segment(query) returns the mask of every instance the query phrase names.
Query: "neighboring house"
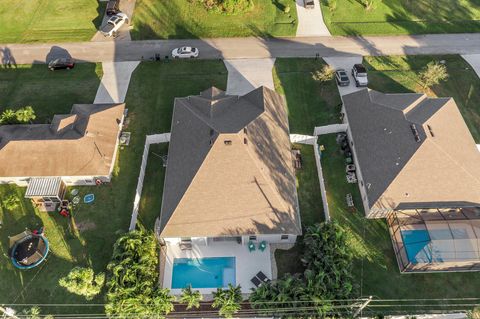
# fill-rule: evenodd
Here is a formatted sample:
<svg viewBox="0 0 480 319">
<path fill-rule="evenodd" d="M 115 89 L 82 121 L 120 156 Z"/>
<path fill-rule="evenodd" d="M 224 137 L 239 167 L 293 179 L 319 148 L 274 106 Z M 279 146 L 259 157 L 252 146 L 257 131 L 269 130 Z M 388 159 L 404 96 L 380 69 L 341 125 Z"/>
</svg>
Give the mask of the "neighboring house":
<svg viewBox="0 0 480 319">
<path fill-rule="evenodd" d="M 453 98 L 429 98 L 422 94 L 386 94 L 366 89 L 342 97 L 344 121 L 348 126 L 347 133 L 357 171 L 358 182 L 367 218 L 387 218 L 401 271 L 472 270 L 480 268 L 479 238 L 480 234 L 480 153 Z"/>
<path fill-rule="evenodd" d="M 294 243 L 297 236 L 301 234 L 301 227 L 287 116 L 285 103 L 282 97 L 268 88 L 261 87 L 243 96 L 231 96 L 213 87 L 198 95 L 175 99 L 161 212 L 156 228 L 163 241 L 172 244 L 191 243 L 205 246 L 217 242 L 230 241 L 245 245 L 249 242 Z"/>
<path fill-rule="evenodd" d="M 0 183 L 14 183 L 20 186 L 29 186 L 27 193 L 41 198 L 42 193 L 51 198 L 61 197 L 59 192 L 64 192 L 65 185 L 95 185 L 96 181 L 109 182 L 116 155 L 118 140 L 124 117 L 125 104 L 74 104 L 69 115 L 55 115 L 51 124 L 4 125 L 0 127 Z"/>
</svg>

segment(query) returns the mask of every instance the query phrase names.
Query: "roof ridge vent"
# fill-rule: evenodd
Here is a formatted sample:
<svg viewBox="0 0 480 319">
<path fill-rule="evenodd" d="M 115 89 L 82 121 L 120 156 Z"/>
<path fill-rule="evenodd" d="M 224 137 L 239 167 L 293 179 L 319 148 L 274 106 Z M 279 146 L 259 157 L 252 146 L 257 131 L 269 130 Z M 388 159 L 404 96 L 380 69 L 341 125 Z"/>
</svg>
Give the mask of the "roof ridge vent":
<svg viewBox="0 0 480 319">
<path fill-rule="evenodd" d="M 410 126 L 416 142 L 421 142 L 421 138 L 420 137 L 417 129 L 415 124 L 411 124 Z"/>
</svg>

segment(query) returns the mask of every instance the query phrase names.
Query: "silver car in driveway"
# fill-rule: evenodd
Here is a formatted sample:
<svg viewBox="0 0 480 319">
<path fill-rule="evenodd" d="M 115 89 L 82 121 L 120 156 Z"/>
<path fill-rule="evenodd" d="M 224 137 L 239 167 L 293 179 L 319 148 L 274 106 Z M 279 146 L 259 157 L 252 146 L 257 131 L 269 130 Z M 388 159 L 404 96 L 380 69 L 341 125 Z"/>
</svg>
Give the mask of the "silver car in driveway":
<svg viewBox="0 0 480 319">
<path fill-rule="evenodd" d="M 172 50 L 172 54 L 171 52 L 173 58 L 197 58 L 199 54 L 199 50 L 196 48 L 188 46 L 183 46 L 185 47 L 175 48 L 176 49 Z"/>
<path fill-rule="evenodd" d="M 337 71 L 336 69 L 335 75 L 336 81 L 339 86 L 349 86 L 350 82 L 347 72 L 343 69 L 338 69 Z"/>
</svg>

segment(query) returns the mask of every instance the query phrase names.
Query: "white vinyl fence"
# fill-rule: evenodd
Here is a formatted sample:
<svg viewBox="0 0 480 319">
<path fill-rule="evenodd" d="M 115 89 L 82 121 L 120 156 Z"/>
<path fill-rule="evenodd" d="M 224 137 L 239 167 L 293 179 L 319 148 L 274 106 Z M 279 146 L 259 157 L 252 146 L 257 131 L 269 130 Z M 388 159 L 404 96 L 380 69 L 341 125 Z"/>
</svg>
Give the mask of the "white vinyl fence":
<svg viewBox="0 0 480 319">
<path fill-rule="evenodd" d="M 320 135 L 335 133 L 346 132 L 348 125 L 346 124 L 331 124 L 333 125 L 328 125 L 314 128 L 314 134 L 315 136 Z"/>
<path fill-rule="evenodd" d="M 310 145 L 314 148 L 314 154 L 317 170 L 323 205 L 325 221 L 329 222 L 330 218 L 329 209 L 327 200 L 325 184 L 323 175 L 323 171 L 321 165 L 319 147 L 317 143 L 318 136 L 301 135 L 297 134 L 290 134 L 290 140 L 292 143 L 296 143 Z"/>
<path fill-rule="evenodd" d="M 162 133 L 164 134 L 147 135 L 143 153 L 142 157 L 142 161 L 139 174 L 136 191 L 131 219 L 129 231 L 133 231 L 135 229 L 137 220 L 140 201 L 142 192 L 145 173 L 146 168 L 148 160 L 149 150 L 151 144 L 169 143 L 170 139 L 170 133 Z"/>
</svg>

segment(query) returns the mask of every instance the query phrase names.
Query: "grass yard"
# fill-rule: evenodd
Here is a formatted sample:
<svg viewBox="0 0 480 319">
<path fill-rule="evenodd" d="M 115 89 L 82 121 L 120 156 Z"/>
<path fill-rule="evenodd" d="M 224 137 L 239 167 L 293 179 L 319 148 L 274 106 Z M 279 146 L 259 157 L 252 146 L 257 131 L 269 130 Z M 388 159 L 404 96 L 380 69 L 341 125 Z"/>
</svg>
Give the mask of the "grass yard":
<svg viewBox="0 0 480 319">
<path fill-rule="evenodd" d="M 290 129 L 291 133 L 312 135 L 315 126 L 338 122 L 340 118 L 336 115 L 340 112 L 340 98 L 335 83 L 331 81 L 323 83 L 313 80 L 312 73 L 321 69 L 324 65 L 323 60 L 305 59 L 277 59 L 273 71 L 276 92 L 285 95 L 287 103 Z M 298 193 L 301 216 L 303 226 L 308 226 L 324 220 L 324 215 L 316 166 L 314 156 L 313 147 L 306 145 L 294 144 L 301 150 L 303 162 L 303 169 L 297 172 Z M 298 261 L 301 248 L 298 242 L 295 247 L 289 250 L 277 250 L 275 254 L 279 274 L 302 272 L 304 267 Z"/>
<path fill-rule="evenodd" d="M 139 169 L 146 135 L 168 131 L 170 126 L 174 97 L 197 94 L 212 84 L 225 90 L 227 74 L 223 63 L 219 61 L 177 61 L 168 63 L 143 62 L 133 74 L 126 101 L 129 112 L 130 121 L 125 130 L 132 132 L 130 145 L 120 150 L 113 175 L 112 183 L 98 187 L 79 187 L 81 196 L 91 192 L 95 194 L 96 200 L 92 205 L 81 204 L 74 210 L 72 223 L 57 214 L 38 213 L 34 211 L 29 201 L 22 200 L 22 206 L 12 212 L 0 208 L 0 219 L 4 222 L 0 234 L 0 247 L 2 254 L 0 261 L 0 303 L 85 303 L 85 299 L 73 295 L 57 285 L 58 279 L 66 274 L 73 267 L 90 265 L 97 271 L 104 271 L 112 252 L 111 248 L 117 237 L 128 229 Z M 52 246 L 52 251 L 43 266 L 27 271 L 14 270 L 7 256 L 8 240 L 7 236 L 20 232 L 26 227 L 37 227 L 45 224 L 47 236 Z M 158 215 L 162 195 L 163 175 L 161 168 L 157 171 L 159 160 L 152 155 L 146 178 L 139 220 L 148 228 L 153 228 L 153 222 Z M 43 313 L 73 311 L 78 312 L 103 313 L 103 306 L 93 308 L 85 307 L 65 310 L 59 309 L 43 309 Z M 0 190 L 0 198 L 4 198 L 5 194 L 16 193 L 20 199 L 25 189 L 12 186 L 1 185 Z M 99 296 L 91 302 L 103 304 L 103 297 Z M 160 153 L 164 151 L 153 146 L 152 151 Z M 29 102 L 18 99 L 18 103 L 23 104 Z M 59 112 L 52 108 L 51 115 Z M 22 90 L 21 85 L 17 85 L 17 90 Z M 10 101 L 5 100 L 5 104 L 10 105 Z M 95 95 L 96 87 L 91 94 Z"/>
<path fill-rule="evenodd" d="M 47 69 L 45 65 L 33 64 L 35 65 L 18 65 L 17 68 L 5 69 L 0 69 L 0 113 L 7 108 L 16 109 L 29 105 L 35 110 L 37 117 L 35 123 L 49 123 L 54 114 L 69 114 L 73 103 L 93 103 L 98 86 L 103 73 L 101 64 L 83 63 L 78 63 L 73 70 L 52 72 Z"/>
<path fill-rule="evenodd" d="M 254 7 L 251 11 L 234 15 L 229 15 L 208 11 L 196 0 L 170 0 L 166 1 L 150 0 L 137 0 L 133 22 L 134 27 L 131 33 L 133 39 L 138 40 L 148 39 L 191 38 L 229 37 L 252 36 L 295 36 L 297 23 L 295 0 L 254 0 Z M 289 13 L 284 13 L 284 8 L 288 5 L 291 9 Z"/>
<path fill-rule="evenodd" d="M 441 0 L 437 1 L 427 0 L 412 1 L 408 0 L 386 0 L 382 1 L 376 0 L 321 0 L 324 19 L 331 33 L 335 35 L 369 35 L 392 34 L 412 34 L 443 33 L 480 32 L 480 2 L 476 0 L 463 0 L 455 1 Z M 372 8 L 366 11 L 364 2 L 373 2 Z"/>
<path fill-rule="evenodd" d="M 94 0 L 2 0 L 0 3 L 0 43 L 56 42 L 89 41 L 95 33 L 102 20 L 105 8 L 105 4 Z"/>
<path fill-rule="evenodd" d="M 339 222 L 349 233 L 349 245 L 353 248 L 355 257 L 354 270 L 359 296 L 373 295 L 378 298 L 445 298 L 478 297 L 478 288 L 480 281 L 480 273 L 448 273 L 400 275 L 385 220 L 368 220 L 364 218 L 358 186 L 347 183 L 345 177 L 344 158 L 335 140 L 335 134 L 319 137 L 319 144 L 326 148 L 322 153 L 322 162 L 331 217 Z M 370 88 L 385 92 L 397 93 L 418 91 L 420 87 L 418 72 L 431 60 L 445 60 L 450 75 L 448 80 L 432 88 L 428 95 L 449 96 L 454 97 L 475 139 L 480 141 L 480 108 L 476 102 L 480 97 L 480 80 L 461 56 L 446 56 L 373 57 L 363 58 L 369 73 Z M 308 65 L 315 66 L 319 63 L 312 59 L 285 60 L 279 59 L 275 67 L 277 91 L 284 92 L 287 98 L 292 133 L 300 132 L 311 133 L 310 126 L 322 124 L 337 123 L 340 109 L 336 107 L 336 103 L 325 103 L 319 94 L 319 83 L 312 79 Z M 276 256 L 280 275 L 286 272 L 297 272 L 303 270 L 298 264 L 298 255 L 301 247 L 297 246 L 289 251 L 277 251 Z M 358 212 L 350 210 L 347 206 L 345 197 L 348 192 L 352 194 Z M 321 195 L 314 189 L 309 200 L 316 203 L 321 201 Z M 328 90 L 330 95 L 337 96 L 334 91 Z M 312 178 L 316 176 L 316 171 L 311 170 Z M 313 113 L 309 116 L 296 116 L 296 115 Z M 308 217 L 303 221 L 309 221 Z"/>
</svg>

